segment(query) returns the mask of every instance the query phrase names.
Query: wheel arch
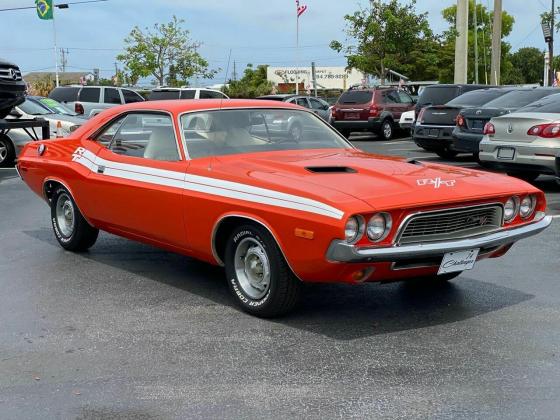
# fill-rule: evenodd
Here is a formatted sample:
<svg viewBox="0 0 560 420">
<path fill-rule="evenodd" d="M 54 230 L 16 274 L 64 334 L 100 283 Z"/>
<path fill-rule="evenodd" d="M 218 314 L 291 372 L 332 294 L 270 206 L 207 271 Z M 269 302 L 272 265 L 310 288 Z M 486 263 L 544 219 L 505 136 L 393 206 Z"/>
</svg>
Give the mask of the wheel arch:
<svg viewBox="0 0 560 420">
<path fill-rule="evenodd" d="M 221 216 L 214 225 L 212 232 L 211 239 L 212 253 L 215 260 L 221 266 L 225 265 L 223 261 L 225 253 L 225 248 L 227 244 L 227 240 L 233 229 L 243 224 L 250 224 L 260 226 L 267 230 L 280 249 L 281 253 L 293 274 L 299 279 L 299 277 L 290 264 L 277 233 L 274 230 L 266 221 L 261 218 L 254 215 L 238 213 L 234 213 Z"/>
<path fill-rule="evenodd" d="M 90 226 L 95 227 L 93 223 L 89 219 L 82 211 L 78 202 L 75 197 L 76 197 L 71 188 L 63 181 L 57 178 L 53 177 L 49 177 L 44 180 L 42 190 L 45 201 L 50 205 L 51 203 L 53 193 L 57 186 L 60 186 L 66 189 L 76 204 L 80 213 Z"/>
</svg>

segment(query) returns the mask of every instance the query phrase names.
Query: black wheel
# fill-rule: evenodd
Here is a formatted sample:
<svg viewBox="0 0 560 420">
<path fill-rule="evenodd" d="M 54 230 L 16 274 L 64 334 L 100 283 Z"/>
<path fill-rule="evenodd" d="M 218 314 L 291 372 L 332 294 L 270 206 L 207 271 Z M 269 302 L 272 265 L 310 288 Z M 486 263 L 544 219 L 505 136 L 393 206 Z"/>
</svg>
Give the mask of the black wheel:
<svg viewBox="0 0 560 420">
<path fill-rule="evenodd" d="M 458 152 L 447 149 L 439 149 L 434 152 L 440 157 L 446 159 L 451 159 L 455 158 L 458 154 Z"/>
<path fill-rule="evenodd" d="M 473 157 L 476 162 L 480 164 L 481 164 L 480 156 L 479 152 L 475 152 L 477 153 L 473 153 Z"/>
<path fill-rule="evenodd" d="M 507 174 L 510 176 L 518 178 L 527 182 L 532 182 L 536 180 L 539 176 L 540 174 L 536 172 L 508 172 Z"/>
<path fill-rule="evenodd" d="M 233 231 L 226 245 L 225 258 L 225 268 L 229 287 L 238 305 L 245 311 L 253 315 L 261 317 L 273 317 L 285 314 L 291 310 L 297 302 L 301 291 L 301 283 L 293 274 L 274 239 L 264 228 L 256 225 L 246 225 L 237 228 Z"/>
<path fill-rule="evenodd" d="M 60 245 L 66 250 L 78 252 L 85 251 L 95 244 L 99 231 L 95 228 L 89 225 L 80 212 L 74 200 L 68 191 L 62 187 L 57 187 L 53 194 L 51 202 L 51 221 L 55 235 Z"/>
<path fill-rule="evenodd" d="M 0 167 L 8 167 L 13 166 L 15 157 L 15 152 L 13 144 L 8 136 L 4 134 L 0 134 Z"/>
<path fill-rule="evenodd" d="M 383 121 L 378 134 L 383 140 L 391 140 L 394 134 L 394 131 L 393 122 L 389 119 L 388 118 Z"/>
</svg>

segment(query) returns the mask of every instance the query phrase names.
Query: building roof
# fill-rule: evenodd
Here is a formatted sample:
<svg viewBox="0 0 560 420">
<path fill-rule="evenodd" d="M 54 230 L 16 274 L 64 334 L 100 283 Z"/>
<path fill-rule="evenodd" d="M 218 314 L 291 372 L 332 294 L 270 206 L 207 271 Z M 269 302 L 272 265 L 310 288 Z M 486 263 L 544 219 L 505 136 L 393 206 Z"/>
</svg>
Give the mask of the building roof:
<svg viewBox="0 0 560 420">
<path fill-rule="evenodd" d="M 92 72 L 59 72 L 59 79 L 61 84 L 74 84 L 80 83 L 80 79 L 90 75 L 93 76 Z M 29 83 L 39 80 L 46 79 L 50 79 L 54 80 L 56 77 L 55 72 L 31 72 L 24 75 L 24 80 Z"/>
</svg>

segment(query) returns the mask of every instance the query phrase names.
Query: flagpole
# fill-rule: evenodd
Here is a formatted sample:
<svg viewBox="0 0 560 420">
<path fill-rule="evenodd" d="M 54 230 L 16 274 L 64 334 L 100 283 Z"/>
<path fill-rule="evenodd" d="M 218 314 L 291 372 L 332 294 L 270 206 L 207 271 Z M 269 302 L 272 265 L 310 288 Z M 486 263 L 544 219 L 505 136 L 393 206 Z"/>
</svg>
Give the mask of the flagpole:
<svg viewBox="0 0 560 420">
<path fill-rule="evenodd" d="M 59 77 L 58 56 L 57 42 L 56 31 L 56 26 L 55 22 L 54 9 L 53 12 L 53 18 L 52 16 L 53 27 L 54 47 L 55 69 L 56 87 L 59 87 Z"/>
<path fill-rule="evenodd" d="M 300 94 L 299 93 L 299 10 L 297 10 L 296 13 L 296 95 Z"/>
</svg>

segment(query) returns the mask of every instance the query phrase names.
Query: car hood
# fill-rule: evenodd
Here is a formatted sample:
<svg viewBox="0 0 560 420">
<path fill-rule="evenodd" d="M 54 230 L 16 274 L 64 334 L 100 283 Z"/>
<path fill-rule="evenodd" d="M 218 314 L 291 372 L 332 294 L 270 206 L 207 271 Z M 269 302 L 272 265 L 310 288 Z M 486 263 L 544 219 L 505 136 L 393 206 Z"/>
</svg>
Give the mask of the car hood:
<svg viewBox="0 0 560 420">
<path fill-rule="evenodd" d="M 401 158 L 374 155 L 356 150 L 323 150 L 288 151 L 250 154 L 228 156 L 217 158 L 211 169 L 214 176 L 224 179 L 306 197 L 323 202 L 344 211 L 356 211 L 356 203 L 361 202 L 363 209 L 380 210 L 419 207 L 478 200 L 522 192 L 532 188 L 528 184 L 510 177 L 456 167 L 405 160 Z"/>
</svg>

